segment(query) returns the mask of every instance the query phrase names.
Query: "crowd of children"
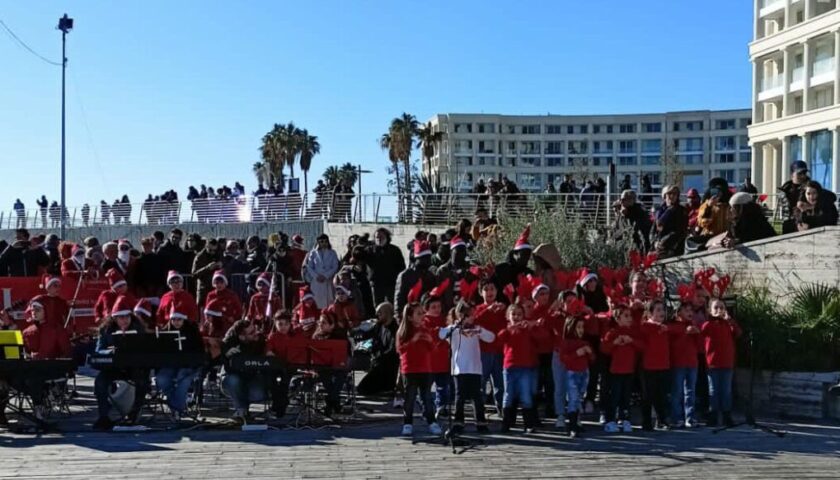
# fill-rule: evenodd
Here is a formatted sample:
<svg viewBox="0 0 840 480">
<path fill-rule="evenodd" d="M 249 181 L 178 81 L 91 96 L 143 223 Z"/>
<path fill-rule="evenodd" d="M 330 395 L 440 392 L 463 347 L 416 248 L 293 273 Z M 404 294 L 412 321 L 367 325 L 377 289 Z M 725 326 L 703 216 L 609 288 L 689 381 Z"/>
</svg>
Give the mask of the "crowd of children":
<svg viewBox="0 0 840 480">
<path fill-rule="evenodd" d="M 632 254 L 632 268 L 556 274 L 561 290 L 555 301 L 542 278 L 524 273 L 500 295 L 491 267 L 479 271 L 476 282 L 460 281 L 459 299 L 449 313 L 441 311 L 440 292 L 447 288 L 442 284 L 421 297 L 421 281 L 410 291 L 397 334 L 403 388 L 404 435 L 411 435 L 415 401 L 418 397 L 431 433 L 440 433 L 450 382 L 455 388 L 455 410 L 451 434 L 463 432 L 465 403 L 473 401 L 478 432 L 488 431 L 484 405 L 488 381 L 492 387 L 492 399 L 502 419 L 501 432 L 508 432 L 514 426 L 520 409 L 525 433 L 533 432 L 541 423 L 538 407 L 544 406 L 544 418 L 556 418 L 555 427 L 573 436 L 582 434 L 581 415 L 587 410 L 598 415 L 605 432 L 631 432 L 634 427 L 630 413 L 632 400 L 638 395 L 643 431 L 698 427 L 696 385 L 707 381 L 709 391 L 707 426 L 732 425 L 732 387 L 736 340 L 741 329 L 728 312 L 723 297 L 730 279 L 710 269 L 698 272 L 691 283 L 678 286 L 679 303 L 670 310 L 662 282 L 648 276 L 654 258 Z M 707 375 L 701 380 L 697 374 L 701 364 Z"/>
</svg>

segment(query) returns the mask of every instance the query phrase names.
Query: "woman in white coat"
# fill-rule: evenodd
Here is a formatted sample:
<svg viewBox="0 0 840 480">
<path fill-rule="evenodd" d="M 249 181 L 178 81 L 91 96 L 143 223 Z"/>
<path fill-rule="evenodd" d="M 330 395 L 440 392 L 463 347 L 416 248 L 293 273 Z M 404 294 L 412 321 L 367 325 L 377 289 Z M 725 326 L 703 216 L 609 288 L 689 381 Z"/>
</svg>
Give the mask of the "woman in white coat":
<svg viewBox="0 0 840 480">
<path fill-rule="evenodd" d="M 317 239 L 316 245 L 307 255 L 304 261 L 303 268 L 303 278 L 310 285 L 310 289 L 315 299 L 318 309 L 324 309 L 333 303 L 335 293 L 333 283 L 333 279 L 339 268 L 339 260 L 337 254 L 331 247 L 328 236 L 322 233 Z"/>
</svg>

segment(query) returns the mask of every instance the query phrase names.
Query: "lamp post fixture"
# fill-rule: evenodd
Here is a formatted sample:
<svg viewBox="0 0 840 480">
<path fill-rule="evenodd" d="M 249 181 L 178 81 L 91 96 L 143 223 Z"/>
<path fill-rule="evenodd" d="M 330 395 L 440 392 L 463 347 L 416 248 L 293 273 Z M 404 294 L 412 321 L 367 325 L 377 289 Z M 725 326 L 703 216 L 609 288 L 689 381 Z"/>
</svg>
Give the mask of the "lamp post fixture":
<svg viewBox="0 0 840 480">
<path fill-rule="evenodd" d="M 61 105 L 61 184 L 60 237 L 63 241 L 66 238 L 65 231 L 67 221 L 66 208 L 65 150 L 65 101 L 66 69 L 67 62 L 66 51 L 66 36 L 73 28 L 73 20 L 66 13 L 59 20 L 57 28 L 62 31 L 62 82 Z"/>
</svg>

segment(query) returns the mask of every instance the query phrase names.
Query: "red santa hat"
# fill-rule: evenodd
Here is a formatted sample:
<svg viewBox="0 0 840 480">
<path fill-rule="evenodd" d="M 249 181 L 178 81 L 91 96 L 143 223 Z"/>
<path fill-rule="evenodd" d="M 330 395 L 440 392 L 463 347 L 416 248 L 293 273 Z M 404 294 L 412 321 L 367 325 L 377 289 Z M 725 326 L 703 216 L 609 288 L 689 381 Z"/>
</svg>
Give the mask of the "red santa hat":
<svg viewBox="0 0 840 480">
<path fill-rule="evenodd" d="M 42 288 L 45 290 L 51 286 L 55 283 L 61 284 L 61 279 L 60 277 L 48 274 L 44 274 L 42 277 Z"/>
<path fill-rule="evenodd" d="M 537 281 L 532 284 L 531 295 L 532 299 L 536 299 L 537 295 L 543 290 L 548 291 L 549 287 L 538 279 L 536 279 Z"/>
<path fill-rule="evenodd" d="M 152 317 L 152 312 L 151 310 L 152 306 L 151 302 L 147 299 L 144 298 L 139 300 L 136 304 L 133 309 L 134 313 L 139 316 L 142 315 L 146 317 Z"/>
<path fill-rule="evenodd" d="M 432 254 L 430 244 L 424 240 L 420 241 L 416 240 L 414 242 L 414 257 L 419 258 L 425 256 L 431 256 Z"/>
<path fill-rule="evenodd" d="M 522 232 L 516 241 L 513 249 L 514 251 L 525 250 L 532 250 L 532 247 L 529 243 L 529 239 L 531 226 L 529 223 Z"/>
<path fill-rule="evenodd" d="M 226 286 L 228 284 L 228 280 L 224 270 L 220 269 L 215 271 L 212 278 L 212 282 L 215 283 L 217 279 L 221 279 L 225 282 Z"/>
<path fill-rule="evenodd" d="M 128 246 L 130 249 L 132 245 L 129 240 L 124 238 L 118 241 L 118 246 L 120 247 L 124 246 Z"/>
<path fill-rule="evenodd" d="M 258 286 L 262 283 L 269 287 L 271 286 L 271 279 L 272 281 L 271 274 L 268 272 L 262 272 L 258 277 L 256 281 L 256 285 Z"/>
<path fill-rule="evenodd" d="M 31 299 L 28 305 L 28 310 L 34 307 L 40 308 L 44 309 L 44 305 L 41 302 L 36 299 Z"/>
<path fill-rule="evenodd" d="M 308 299 L 310 299 L 314 300 L 314 296 L 312 294 L 308 285 L 303 285 L 299 290 L 299 298 L 301 303 L 302 303 Z"/>
<path fill-rule="evenodd" d="M 450 249 L 453 249 L 459 247 L 466 247 L 466 243 L 464 241 L 460 236 L 456 235 L 450 241 Z"/>
<path fill-rule="evenodd" d="M 127 297 L 120 295 L 116 300 L 112 308 L 111 312 L 111 316 L 126 316 L 131 314 L 133 310 L 134 305 L 132 305 Z"/>
<path fill-rule="evenodd" d="M 175 270 L 169 270 L 167 274 L 167 284 L 170 284 L 174 279 L 178 279 L 182 281 L 183 281 L 183 277 L 180 273 Z"/>
<path fill-rule="evenodd" d="M 169 317 L 171 321 L 171 319 L 179 319 L 188 320 L 188 317 L 186 308 L 182 302 L 177 302 L 172 305 Z M 217 301 L 214 300 L 208 303 L 208 307 Z M 207 313 L 207 310 L 204 311 Z"/>
<path fill-rule="evenodd" d="M 109 286 L 113 289 L 123 286 L 127 285 L 125 278 L 119 270 L 115 268 L 111 268 L 106 272 L 105 276 L 109 282 Z"/>
<path fill-rule="evenodd" d="M 207 303 L 205 307 L 204 312 L 206 316 L 220 317 L 224 317 L 224 306 L 222 302 L 217 299 L 215 299 Z M 173 314 L 175 313 L 174 304 L 173 306 Z"/>
<path fill-rule="evenodd" d="M 580 270 L 577 283 L 579 287 L 584 287 L 589 281 L 598 279 L 598 275 L 585 268 Z"/>
<path fill-rule="evenodd" d="M 337 284 L 339 285 L 336 285 L 336 293 L 338 294 L 342 294 L 346 296 L 351 296 L 351 292 L 348 288 L 341 284 Z"/>
<path fill-rule="evenodd" d="M 292 238 L 292 246 L 295 247 L 299 248 L 303 248 L 304 238 L 298 233 L 299 234 L 295 234 Z"/>
</svg>

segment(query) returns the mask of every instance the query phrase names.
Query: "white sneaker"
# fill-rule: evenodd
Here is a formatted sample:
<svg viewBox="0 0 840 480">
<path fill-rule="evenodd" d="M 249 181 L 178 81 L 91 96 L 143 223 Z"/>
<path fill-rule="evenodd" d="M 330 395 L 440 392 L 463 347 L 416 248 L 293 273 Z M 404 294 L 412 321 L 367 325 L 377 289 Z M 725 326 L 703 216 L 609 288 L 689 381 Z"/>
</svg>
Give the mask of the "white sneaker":
<svg viewBox="0 0 840 480">
<path fill-rule="evenodd" d="M 411 436 L 413 433 L 413 425 L 409 424 L 404 424 L 402 428 L 402 430 L 401 435 L 406 436 Z"/>
<path fill-rule="evenodd" d="M 604 431 L 608 433 L 615 433 L 619 432 L 619 428 L 616 422 L 609 422 L 604 425 Z"/>
<path fill-rule="evenodd" d="M 604 425 L 607 423 L 605 414 L 601 414 L 599 417 L 599 424 Z"/>
<path fill-rule="evenodd" d="M 623 432 L 626 433 L 632 433 L 633 429 L 632 423 L 629 421 L 624 421 L 622 425 Z"/>
<path fill-rule="evenodd" d="M 699 424 L 694 420 L 686 420 L 685 423 L 685 428 L 689 428 L 691 429 L 699 427 Z"/>
<path fill-rule="evenodd" d="M 436 435 L 440 435 L 442 434 L 442 430 L 440 426 L 435 422 L 434 422 L 429 425 L 429 430 L 431 434 Z"/>
<path fill-rule="evenodd" d="M 401 408 L 404 406 L 404 402 L 403 398 L 399 397 L 395 397 L 393 401 L 393 408 Z"/>
</svg>

